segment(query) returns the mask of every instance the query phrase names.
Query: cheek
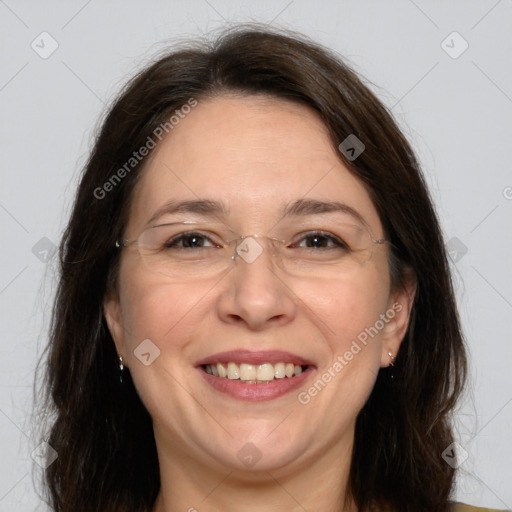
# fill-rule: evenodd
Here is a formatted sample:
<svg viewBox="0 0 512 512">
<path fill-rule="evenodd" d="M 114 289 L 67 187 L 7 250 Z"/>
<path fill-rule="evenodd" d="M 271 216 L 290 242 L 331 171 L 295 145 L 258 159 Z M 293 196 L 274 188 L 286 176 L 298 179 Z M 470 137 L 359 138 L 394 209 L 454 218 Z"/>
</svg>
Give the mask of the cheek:
<svg viewBox="0 0 512 512">
<path fill-rule="evenodd" d="M 202 321 L 207 321 L 205 312 L 213 308 L 204 309 L 207 298 L 208 287 L 202 286 L 164 284 L 157 276 L 141 273 L 134 273 L 124 281 L 125 286 L 121 291 L 121 305 L 127 358 L 126 363 L 140 397 L 153 418 L 167 418 L 166 423 L 176 426 L 173 419 L 169 419 L 169 397 L 172 397 L 173 413 L 185 417 L 191 405 L 189 395 L 183 392 L 182 383 L 186 382 L 191 371 L 190 362 L 192 355 L 194 335 Z"/>
<path fill-rule="evenodd" d="M 315 318 L 329 344 L 334 356 L 347 349 L 351 342 L 374 325 L 385 311 L 389 298 L 389 277 L 381 272 L 381 268 L 375 265 L 352 277 L 329 282 L 313 283 L 296 288 L 296 294 L 306 305 L 311 314 L 311 319 Z M 364 335 L 359 337 L 363 339 Z"/>
<path fill-rule="evenodd" d="M 355 417 L 366 401 L 372 389 L 380 367 L 382 345 L 381 340 L 383 332 L 380 317 L 386 310 L 389 292 L 389 281 L 383 278 L 379 268 L 374 266 L 371 272 L 362 273 L 354 278 L 324 284 L 317 288 L 302 289 L 298 294 L 306 303 L 311 312 L 311 318 L 315 318 L 329 353 L 318 370 L 316 379 L 308 389 L 304 389 L 298 401 L 320 414 L 328 414 L 333 425 L 339 426 L 339 422 Z"/>
<path fill-rule="evenodd" d="M 129 359 L 133 359 L 134 353 L 143 341 L 148 339 L 158 347 L 161 359 L 160 363 L 170 360 L 183 353 L 183 349 L 189 339 L 194 327 L 199 320 L 197 316 L 204 302 L 208 289 L 203 286 L 187 284 L 167 284 L 155 274 L 150 274 L 144 271 L 131 270 L 127 268 L 123 281 L 124 285 L 120 291 L 122 319 L 125 333 L 125 345 L 127 349 Z"/>
</svg>

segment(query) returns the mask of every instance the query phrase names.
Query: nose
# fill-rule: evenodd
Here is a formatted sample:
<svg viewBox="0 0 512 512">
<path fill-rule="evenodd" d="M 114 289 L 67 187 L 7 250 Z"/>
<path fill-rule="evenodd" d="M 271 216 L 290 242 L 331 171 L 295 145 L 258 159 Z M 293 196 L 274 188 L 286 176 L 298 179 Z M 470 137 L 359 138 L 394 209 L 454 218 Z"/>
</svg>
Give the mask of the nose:
<svg viewBox="0 0 512 512">
<path fill-rule="evenodd" d="M 246 237 L 236 250 L 233 266 L 227 277 L 228 284 L 219 297 L 217 305 L 219 317 L 225 322 L 235 324 L 244 324 L 252 330 L 262 330 L 268 327 L 282 326 L 290 322 L 296 316 L 297 300 L 285 277 L 278 269 L 273 260 L 275 256 L 271 244 L 266 244 L 252 237 Z"/>
</svg>

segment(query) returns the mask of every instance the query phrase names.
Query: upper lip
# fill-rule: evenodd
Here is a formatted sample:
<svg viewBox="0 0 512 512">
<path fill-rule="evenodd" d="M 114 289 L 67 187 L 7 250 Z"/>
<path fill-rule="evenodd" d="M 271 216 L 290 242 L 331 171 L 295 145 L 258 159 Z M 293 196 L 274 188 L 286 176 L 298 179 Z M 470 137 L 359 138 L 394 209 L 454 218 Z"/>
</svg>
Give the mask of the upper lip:
<svg viewBox="0 0 512 512">
<path fill-rule="evenodd" d="M 266 363 L 274 364 L 280 362 L 297 364 L 303 366 L 314 366 L 313 362 L 301 356 L 285 351 L 276 350 L 268 351 L 233 350 L 217 353 L 204 358 L 196 362 L 196 366 L 202 366 L 210 364 L 234 362 L 254 364 L 258 365 Z"/>
</svg>

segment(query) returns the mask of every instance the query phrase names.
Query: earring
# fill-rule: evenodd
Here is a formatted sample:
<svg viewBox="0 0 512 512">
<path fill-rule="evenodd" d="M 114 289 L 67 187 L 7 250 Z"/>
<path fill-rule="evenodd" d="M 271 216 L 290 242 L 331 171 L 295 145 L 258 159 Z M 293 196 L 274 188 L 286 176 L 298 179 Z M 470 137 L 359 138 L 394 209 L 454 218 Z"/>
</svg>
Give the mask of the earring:
<svg viewBox="0 0 512 512">
<path fill-rule="evenodd" d="M 123 381 L 122 377 L 123 377 L 124 364 L 123 366 L 123 357 L 121 356 L 119 356 L 119 375 L 121 385 Z"/>
<path fill-rule="evenodd" d="M 394 381 L 394 373 L 392 367 L 394 367 L 396 358 L 391 352 L 388 352 L 388 356 L 390 357 L 391 361 L 389 366 L 391 367 L 391 370 L 389 374 L 389 378 L 391 382 Z"/>
</svg>

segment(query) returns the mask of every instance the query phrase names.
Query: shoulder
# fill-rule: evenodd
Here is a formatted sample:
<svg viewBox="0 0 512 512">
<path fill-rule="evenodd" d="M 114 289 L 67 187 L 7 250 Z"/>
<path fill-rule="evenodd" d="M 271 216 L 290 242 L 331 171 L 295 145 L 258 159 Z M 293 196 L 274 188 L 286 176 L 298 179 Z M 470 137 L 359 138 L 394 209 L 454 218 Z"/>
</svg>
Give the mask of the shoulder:
<svg viewBox="0 0 512 512">
<path fill-rule="evenodd" d="M 453 510 L 453 512 L 500 512 L 500 511 L 494 509 L 475 507 L 468 505 L 460 503 L 454 503 Z M 506 511 L 501 511 L 501 512 L 505 512 Z"/>
</svg>

